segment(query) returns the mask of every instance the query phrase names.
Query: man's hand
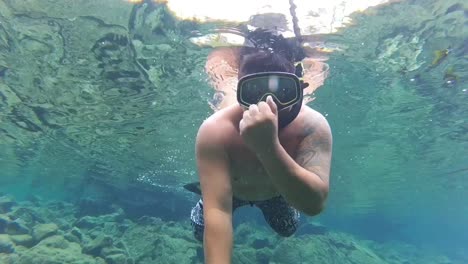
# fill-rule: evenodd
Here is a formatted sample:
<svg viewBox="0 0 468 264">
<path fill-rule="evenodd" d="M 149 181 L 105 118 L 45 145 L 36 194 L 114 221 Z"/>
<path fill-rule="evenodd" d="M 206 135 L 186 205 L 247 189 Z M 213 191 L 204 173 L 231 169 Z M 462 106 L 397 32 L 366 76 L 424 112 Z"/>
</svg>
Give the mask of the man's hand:
<svg viewBox="0 0 468 264">
<path fill-rule="evenodd" d="M 255 105 L 250 105 L 249 109 L 245 111 L 239 125 L 240 130 L 240 134 L 249 148 L 256 153 L 267 151 L 269 149 L 275 144 L 279 142 L 278 137 L 278 126 L 277 107 L 271 96 L 268 96 L 266 102 L 262 101 Z"/>
</svg>

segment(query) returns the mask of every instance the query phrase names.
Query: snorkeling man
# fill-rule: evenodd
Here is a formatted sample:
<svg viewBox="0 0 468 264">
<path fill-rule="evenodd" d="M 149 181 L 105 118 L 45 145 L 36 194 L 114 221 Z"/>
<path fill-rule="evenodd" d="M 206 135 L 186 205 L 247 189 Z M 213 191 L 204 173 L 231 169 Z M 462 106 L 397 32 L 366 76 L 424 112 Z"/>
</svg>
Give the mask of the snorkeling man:
<svg viewBox="0 0 468 264">
<path fill-rule="evenodd" d="M 237 103 L 219 110 L 203 122 L 199 129 L 196 140 L 196 159 L 200 182 L 202 198 L 191 211 L 191 219 L 195 237 L 204 243 L 205 262 L 209 264 L 221 264 L 230 263 L 233 241 L 232 215 L 236 208 L 249 204 L 260 209 L 271 228 L 284 237 L 291 236 L 298 227 L 300 212 L 310 216 L 317 215 L 323 210 L 329 189 L 329 178 L 332 150 L 332 137 L 329 125 L 324 116 L 303 103 L 303 89 L 308 86 L 300 78 L 300 74 L 294 60 L 284 52 L 280 50 L 248 48 L 241 51 L 238 57 Z"/>
</svg>

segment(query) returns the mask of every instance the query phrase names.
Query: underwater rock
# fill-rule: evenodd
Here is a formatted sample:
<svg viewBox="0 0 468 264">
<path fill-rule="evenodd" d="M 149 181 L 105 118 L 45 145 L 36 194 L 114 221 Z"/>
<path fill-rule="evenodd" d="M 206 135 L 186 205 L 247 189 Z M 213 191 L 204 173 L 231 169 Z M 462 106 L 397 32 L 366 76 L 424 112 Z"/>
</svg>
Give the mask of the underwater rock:
<svg viewBox="0 0 468 264">
<path fill-rule="evenodd" d="M 352 237 L 334 233 L 327 233 L 327 235 L 322 235 L 306 236 L 285 240 L 275 248 L 272 258 L 275 261 L 270 264 L 295 263 L 332 263 L 349 264 L 360 263 L 377 264 L 386 263 L 381 258 L 370 249 L 355 242 Z"/>
<path fill-rule="evenodd" d="M 236 248 L 232 258 L 233 262 L 234 263 L 239 263 L 254 264 L 258 263 L 261 264 L 258 262 L 256 260 L 256 251 L 258 250 L 251 248 L 246 248 L 242 247 L 240 248 Z M 265 263 L 260 263 L 262 264 L 267 264 Z"/>
<path fill-rule="evenodd" d="M 253 244 L 251 244 L 254 249 L 259 249 L 267 247 L 270 245 L 270 241 L 267 239 L 256 239 L 251 243 Z"/>
<path fill-rule="evenodd" d="M 121 239 L 125 244 L 126 249 L 128 246 L 128 255 L 132 256 L 137 263 L 165 263 L 169 264 L 186 263 L 199 263 L 192 260 L 198 259 L 197 251 L 202 251 L 201 244 L 195 241 L 190 229 L 190 225 L 184 225 L 178 224 L 171 226 L 157 218 L 148 217 L 142 222 L 159 222 L 159 225 L 147 224 L 148 225 L 138 224 L 132 225 L 123 235 Z M 122 247 L 116 242 L 116 246 Z"/>
<path fill-rule="evenodd" d="M 83 252 L 90 255 L 96 256 L 96 257 L 101 255 L 101 253 L 102 249 L 108 247 L 112 246 L 113 242 L 113 241 L 112 237 L 105 235 L 101 235 L 96 238 L 88 244 L 83 248 Z"/>
<path fill-rule="evenodd" d="M 170 45 L 165 43 L 161 43 L 163 44 L 156 45 L 156 48 L 160 51 L 166 52 L 170 52 L 174 50 L 174 48 Z"/>
<path fill-rule="evenodd" d="M 249 246 L 256 249 L 265 248 L 274 248 L 276 244 L 274 240 L 274 236 L 271 236 L 271 231 L 264 227 L 255 226 L 255 227 L 246 223 L 242 223 L 236 227 L 235 232 L 235 237 L 244 242 L 247 245 L 251 245 Z"/>
<path fill-rule="evenodd" d="M 21 253 L 15 264 L 31 264 L 54 263 L 62 263 L 85 264 L 107 264 L 102 258 L 96 258 L 83 254 L 81 246 L 76 243 L 69 242 L 62 236 L 57 235 L 46 238 L 35 246 L 28 250 Z"/>
<path fill-rule="evenodd" d="M 26 198 L 35 206 L 39 206 L 43 201 L 41 197 L 37 195 L 31 194 Z"/>
<path fill-rule="evenodd" d="M 29 234 L 30 232 L 30 231 L 26 226 L 21 219 L 17 219 L 8 223 L 5 232 L 6 233 L 10 235 L 14 235 Z"/>
<path fill-rule="evenodd" d="M 5 234 L 13 235 L 24 234 L 29 234 L 29 229 L 27 228 L 25 223 L 21 219 L 17 219 L 13 221 L 6 215 L 1 215 L 0 213 L 0 234 L 4 233 Z"/>
<path fill-rule="evenodd" d="M 315 223 L 307 223 L 305 224 L 300 226 L 297 231 L 296 233 L 298 236 L 305 235 L 322 235 L 327 233 L 328 231 L 326 227 L 322 225 Z"/>
<path fill-rule="evenodd" d="M 90 229 L 102 226 L 106 223 L 115 222 L 119 223 L 123 221 L 125 217 L 123 210 L 119 208 L 116 213 L 98 216 L 98 217 L 89 216 L 85 216 L 76 221 L 74 225 L 77 227 L 81 228 Z"/>
<path fill-rule="evenodd" d="M 84 236 L 80 229 L 76 227 L 72 227 L 74 228 L 68 233 L 65 236 L 67 240 L 72 241 L 77 243 L 81 243 L 83 241 L 84 237 Z"/>
<path fill-rule="evenodd" d="M 121 254 L 126 255 L 126 252 L 123 250 L 116 247 L 104 247 L 101 251 L 101 255 L 102 257 L 106 257 L 112 255 Z"/>
<path fill-rule="evenodd" d="M 36 242 L 40 241 L 49 236 L 56 234 L 57 230 L 58 232 L 58 227 L 56 224 L 52 223 L 50 224 L 42 224 L 36 225 L 33 229 L 32 235 Z"/>
<path fill-rule="evenodd" d="M 269 264 L 270 262 L 270 258 L 272 254 L 272 250 L 268 248 L 263 248 L 256 251 L 256 263 L 261 264 Z"/>
<path fill-rule="evenodd" d="M 101 199 L 86 198 L 80 200 L 79 205 L 78 212 L 78 216 L 95 216 L 109 214 L 115 211 L 113 204 L 108 201 Z"/>
<path fill-rule="evenodd" d="M 138 224 L 145 225 L 157 225 L 155 226 L 163 225 L 164 223 L 160 218 L 148 216 L 141 216 L 137 221 Z"/>
<path fill-rule="evenodd" d="M 22 219 L 22 221 L 26 223 L 26 225 L 30 227 L 34 225 L 39 222 L 39 223 L 47 222 L 43 218 L 39 216 L 39 214 L 35 211 L 29 208 L 23 207 L 18 207 L 20 208 L 15 208 L 12 212 L 8 214 L 11 219 Z"/>
<path fill-rule="evenodd" d="M 15 250 L 14 245 L 9 236 L 7 235 L 0 235 L 0 253 L 13 253 Z"/>
<path fill-rule="evenodd" d="M 397 241 L 390 241 L 382 243 L 367 243 L 369 248 L 370 248 L 383 259 L 389 264 L 457 264 L 468 263 L 468 262 L 464 261 L 457 261 L 462 259 L 456 259 L 451 260 L 445 256 L 441 255 L 437 252 L 431 249 L 427 249 L 419 248 L 413 245 L 401 243 L 394 243 Z"/>
<path fill-rule="evenodd" d="M 34 240 L 32 236 L 28 234 L 22 234 L 18 235 L 10 235 L 10 239 L 16 244 L 14 245 L 18 245 L 26 247 L 32 247 L 34 244 Z"/>
<path fill-rule="evenodd" d="M 126 255 L 129 255 L 129 251 L 127 246 L 126 245 L 124 241 L 119 241 L 114 244 L 115 247 L 124 251 Z"/>
<path fill-rule="evenodd" d="M 268 264 L 272 263 L 270 262 L 272 254 L 272 249 L 268 248 L 256 249 L 248 247 L 242 246 L 235 248 L 235 250 L 233 256 L 233 263 L 257 264 Z M 310 263 L 308 262 L 302 262 L 305 263 Z"/>
<path fill-rule="evenodd" d="M 122 236 L 123 232 L 121 231 L 120 224 L 115 222 L 103 222 L 102 224 L 93 228 L 89 229 L 85 228 L 80 230 L 82 234 L 82 245 L 87 245 L 89 248 L 92 243 L 91 242 L 92 240 L 96 240 L 103 236 L 104 234 L 110 237 L 114 238 L 118 238 Z M 101 253 L 101 256 L 105 256 L 104 253 Z"/>
<path fill-rule="evenodd" d="M 114 254 L 116 255 L 111 255 L 106 257 L 105 259 L 108 264 L 128 264 L 127 257 L 125 255 L 121 254 Z"/>
<path fill-rule="evenodd" d="M 74 227 L 71 231 L 71 234 L 75 235 L 75 236 L 81 240 L 83 240 L 83 234 L 79 228 Z"/>
<path fill-rule="evenodd" d="M 187 240 L 173 237 L 166 235 L 160 235 L 156 237 L 152 246 L 153 253 L 147 251 L 145 255 L 147 259 L 149 257 L 158 260 L 155 262 L 178 263 L 192 263 L 192 261 L 197 255 L 197 251 L 196 251 L 198 244 L 190 243 Z"/>
<path fill-rule="evenodd" d="M 124 232 L 129 228 L 132 224 L 131 220 L 128 219 L 124 219 L 118 226 L 119 231 L 123 233 Z"/>
<path fill-rule="evenodd" d="M 7 226 L 10 221 L 9 217 L 5 215 L 1 215 L 0 213 L 0 234 L 6 233 L 5 232 L 5 231 L 7 227 Z"/>
<path fill-rule="evenodd" d="M 39 247 L 44 246 L 49 248 L 53 248 L 64 249 L 68 248 L 69 244 L 70 244 L 63 236 L 59 235 L 55 235 L 48 237 L 39 242 L 35 247 Z"/>
<path fill-rule="evenodd" d="M 87 216 L 81 218 L 74 224 L 74 225 L 79 228 L 83 228 L 90 229 L 100 225 L 102 225 L 102 223 L 97 221 L 97 220 L 95 217 Z"/>
<path fill-rule="evenodd" d="M 278 242 L 278 237 L 272 234 L 270 229 L 265 226 L 261 226 L 246 222 L 239 225 L 235 228 L 235 237 L 241 241 L 243 246 L 236 247 L 233 253 L 233 263 L 260 264 L 269 264 L 271 259 L 272 253 Z"/>
<path fill-rule="evenodd" d="M 72 226 L 70 222 L 65 219 L 61 219 L 59 218 L 54 220 L 57 225 L 58 225 L 59 229 L 64 230 L 68 230 L 72 228 Z"/>
<path fill-rule="evenodd" d="M 76 236 L 71 233 L 66 233 L 64 236 L 64 237 L 67 241 L 80 244 L 81 242 L 81 240 Z"/>
<path fill-rule="evenodd" d="M 16 203 L 13 197 L 9 196 L 1 196 L 0 199 L 0 213 L 6 213 L 10 211 L 13 205 L 14 206 Z"/>
</svg>

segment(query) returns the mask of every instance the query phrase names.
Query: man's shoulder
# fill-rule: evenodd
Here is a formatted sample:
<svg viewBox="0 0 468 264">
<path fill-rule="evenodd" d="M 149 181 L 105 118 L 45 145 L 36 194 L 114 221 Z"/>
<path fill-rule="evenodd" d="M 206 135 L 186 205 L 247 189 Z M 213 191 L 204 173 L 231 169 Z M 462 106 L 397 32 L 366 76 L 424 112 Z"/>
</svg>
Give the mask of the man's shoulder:
<svg viewBox="0 0 468 264">
<path fill-rule="evenodd" d="M 313 130 L 315 133 L 320 132 L 320 134 L 325 135 L 330 135 L 331 137 L 331 130 L 328 121 L 324 115 L 323 114 L 308 106 L 304 106 L 303 117 L 304 122 L 302 122 L 305 127 L 305 128 L 309 128 L 309 130 Z"/>
<path fill-rule="evenodd" d="M 320 125 L 321 124 L 328 124 L 328 122 L 326 118 L 323 114 L 312 108 L 310 106 L 304 105 L 303 108 L 303 117 L 306 122 L 310 124 Z"/>
<path fill-rule="evenodd" d="M 234 125 L 232 121 L 229 117 L 227 112 L 222 109 L 209 117 L 201 124 L 198 133 L 197 138 L 204 139 L 209 142 L 218 143 L 224 142 L 228 136 L 235 129 Z"/>
</svg>

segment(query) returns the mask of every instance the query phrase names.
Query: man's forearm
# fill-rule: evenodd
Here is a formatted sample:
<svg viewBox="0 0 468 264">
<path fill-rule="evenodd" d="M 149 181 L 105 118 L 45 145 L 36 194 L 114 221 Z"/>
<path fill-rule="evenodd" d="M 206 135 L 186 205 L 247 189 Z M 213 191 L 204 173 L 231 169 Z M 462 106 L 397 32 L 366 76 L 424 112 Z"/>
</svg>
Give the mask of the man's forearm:
<svg viewBox="0 0 468 264">
<path fill-rule="evenodd" d="M 204 245 L 205 259 L 205 264 L 227 264 L 231 263 L 232 247 L 232 218 L 230 214 L 227 214 L 219 210 L 213 209 L 206 212 L 205 217 Z"/>
<path fill-rule="evenodd" d="M 324 203 L 327 193 L 325 185 L 318 175 L 303 168 L 294 161 L 278 141 L 278 143 L 273 145 L 269 148 L 256 154 L 265 168 L 275 186 L 287 201 L 293 206 L 299 210 L 309 215 L 317 215 L 323 208 Z"/>
</svg>

